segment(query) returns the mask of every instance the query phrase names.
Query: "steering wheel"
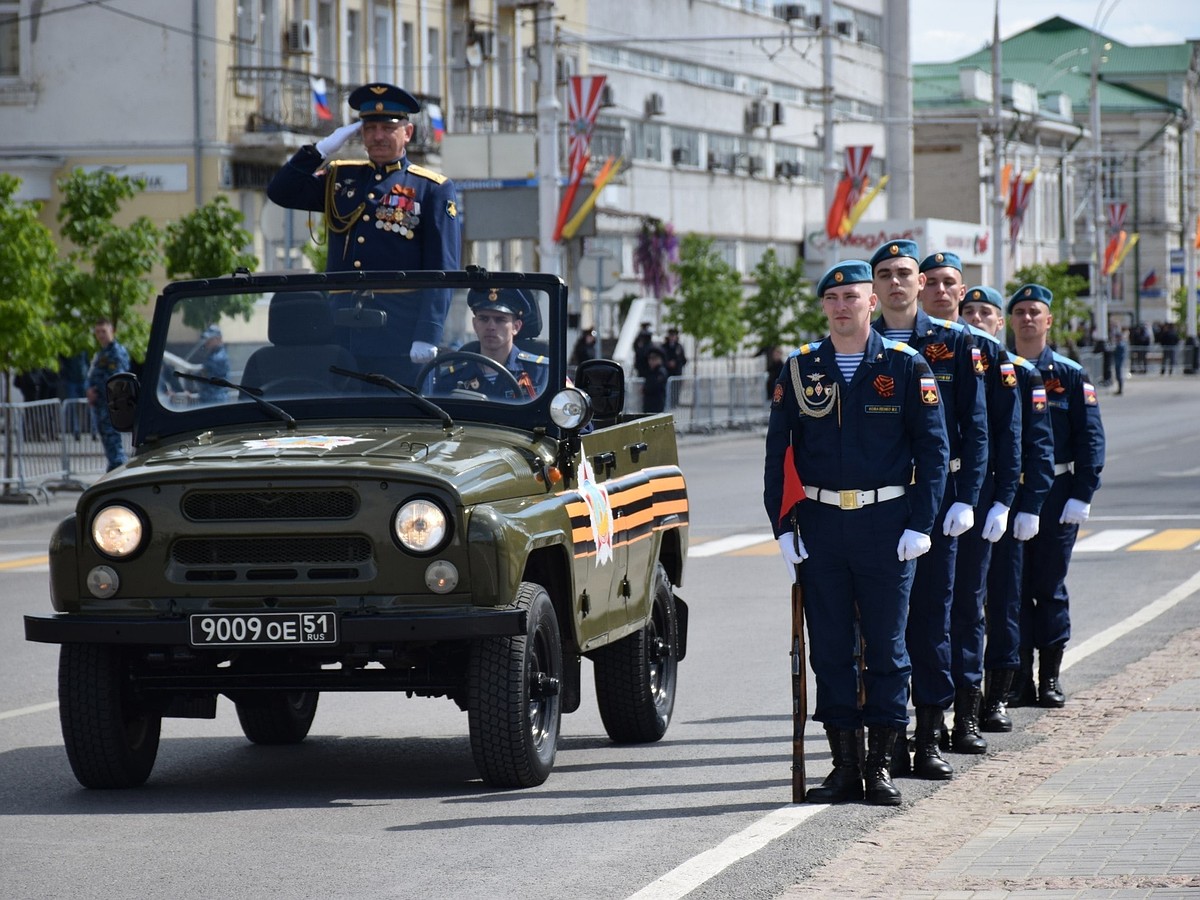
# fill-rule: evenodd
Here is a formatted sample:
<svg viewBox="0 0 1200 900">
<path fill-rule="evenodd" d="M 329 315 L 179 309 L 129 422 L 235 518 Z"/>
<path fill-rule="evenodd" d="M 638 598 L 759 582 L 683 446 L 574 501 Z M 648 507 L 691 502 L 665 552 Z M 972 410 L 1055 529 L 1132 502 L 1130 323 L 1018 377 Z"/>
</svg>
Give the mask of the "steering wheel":
<svg viewBox="0 0 1200 900">
<path fill-rule="evenodd" d="M 331 388 L 330 382 L 311 376 L 285 376 L 267 382 L 259 387 L 265 396 L 269 396 L 284 389 L 292 391 L 302 391 L 317 390 L 324 394 L 329 392 Z"/>
<path fill-rule="evenodd" d="M 415 375 L 415 384 L 419 387 L 434 369 L 454 359 L 464 360 L 485 366 L 497 372 L 506 385 L 510 386 L 516 396 L 520 396 L 521 387 L 515 376 L 502 364 L 479 353 L 460 350 L 455 350 L 439 355 L 432 360 L 422 365 Z"/>
</svg>

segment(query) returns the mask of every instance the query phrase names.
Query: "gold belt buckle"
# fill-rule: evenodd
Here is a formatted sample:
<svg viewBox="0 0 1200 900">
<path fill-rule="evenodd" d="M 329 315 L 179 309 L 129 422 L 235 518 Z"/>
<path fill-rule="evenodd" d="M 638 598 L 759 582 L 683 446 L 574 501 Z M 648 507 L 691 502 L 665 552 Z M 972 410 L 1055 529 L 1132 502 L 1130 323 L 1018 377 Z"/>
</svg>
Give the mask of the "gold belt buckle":
<svg viewBox="0 0 1200 900">
<path fill-rule="evenodd" d="M 859 498 L 859 491 L 855 490 L 841 490 L 839 493 L 839 505 L 842 510 L 852 510 L 859 509 L 861 505 Z"/>
</svg>

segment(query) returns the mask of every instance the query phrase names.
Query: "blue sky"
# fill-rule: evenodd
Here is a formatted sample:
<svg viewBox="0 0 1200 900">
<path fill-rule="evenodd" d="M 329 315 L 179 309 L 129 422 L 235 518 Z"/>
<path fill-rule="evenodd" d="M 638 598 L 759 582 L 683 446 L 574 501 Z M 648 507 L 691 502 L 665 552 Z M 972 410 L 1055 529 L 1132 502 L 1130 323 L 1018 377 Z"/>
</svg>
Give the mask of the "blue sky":
<svg viewBox="0 0 1200 900">
<path fill-rule="evenodd" d="M 1124 43 L 1138 45 L 1180 42 L 1189 38 L 1200 38 L 1200 0 L 1066 0 L 1062 3 L 1040 0 L 1000 0 L 1000 27 L 1002 39 L 1056 15 L 1092 28 L 1099 14 L 1104 18 L 1103 33 Z M 996 0 L 911 0 L 910 7 L 912 62 L 943 62 L 974 52 L 991 41 Z"/>
</svg>

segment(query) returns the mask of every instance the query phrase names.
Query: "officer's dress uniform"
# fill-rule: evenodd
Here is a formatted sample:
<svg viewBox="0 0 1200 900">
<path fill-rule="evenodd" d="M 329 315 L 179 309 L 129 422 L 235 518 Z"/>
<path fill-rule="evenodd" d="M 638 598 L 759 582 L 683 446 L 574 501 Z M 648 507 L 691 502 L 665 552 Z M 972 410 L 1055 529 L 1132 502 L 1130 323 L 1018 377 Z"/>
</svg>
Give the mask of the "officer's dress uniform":
<svg viewBox="0 0 1200 900">
<path fill-rule="evenodd" d="M 1066 501 L 1073 498 L 1089 505 L 1099 485 L 1105 454 L 1105 436 L 1095 389 L 1083 367 L 1047 347 L 1032 361 L 1042 375 L 1054 440 L 1054 479 L 1041 510 L 1039 533 L 1025 547 L 1020 618 L 1020 643 L 1022 656 L 1028 659 L 1037 648 L 1042 669 L 1051 668 L 1056 679 L 1064 645 L 1070 638 L 1069 598 L 1065 580 L 1079 525 L 1059 523 Z"/>
<path fill-rule="evenodd" d="M 268 198 L 281 206 L 325 213 L 328 271 L 367 270 L 456 270 L 460 268 L 460 239 L 455 186 L 446 176 L 411 162 L 406 156 L 384 166 L 362 161 L 324 161 L 314 146 L 305 146 L 277 173 L 268 186 Z M 413 370 L 406 356 L 413 340 L 439 345 L 450 302 L 449 290 L 424 290 L 379 301 L 388 314 L 386 328 L 374 330 L 353 329 L 345 345 L 355 354 L 360 367 L 406 378 Z"/>
<path fill-rule="evenodd" d="M 131 366 L 129 354 L 115 338 L 108 346 L 102 348 L 94 355 L 88 375 L 87 388 L 95 388 L 97 396 L 95 410 L 97 427 L 103 444 L 107 461 L 108 472 L 125 463 L 127 459 L 120 433 L 116 431 L 110 420 L 107 402 L 106 385 L 112 375 L 130 370 Z"/>
<path fill-rule="evenodd" d="M 954 692 L 951 670 L 949 629 L 957 546 L 957 539 L 943 535 L 943 522 L 950 506 L 957 501 L 976 507 L 988 462 L 988 438 L 982 362 L 978 348 L 964 325 L 933 317 L 918 309 L 912 334 L 907 343 L 925 358 L 936 378 L 942 398 L 941 409 L 949 442 L 950 462 L 944 492 L 931 536 L 932 549 L 918 560 L 911 594 L 907 643 L 912 662 L 912 700 L 920 716 L 922 708 L 944 710 L 950 706 Z M 881 333 L 887 328 L 881 316 L 871 326 Z"/>
<path fill-rule="evenodd" d="M 1021 411 L 1016 371 L 1003 344 L 988 332 L 967 324 L 967 328 L 981 353 L 988 422 L 988 462 L 980 491 L 975 522 L 971 529 L 958 537 L 950 620 L 951 674 L 955 691 L 955 749 L 964 752 L 984 752 L 986 744 L 977 734 L 977 718 L 982 689 L 985 630 L 984 612 L 988 570 L 994 545 L 982 536 L 987 513 L 997 501 L 1011 511 L 1019 484 L 1021 461 Z"/>
<path fill-rule="evenodd" d="M 549 361 L 547 357 L 513 346 L 503 367 L 516 377 L 517 390 L 492 367 L 472 360 L 462 361 L 450 361 L 438 374 L 437 385 L 440 390 L 449 386 L 477 392 L 494 399 L 526 401 L 538 397 L 548 385 Z"/>
<path fill-rule="evenodd" d="M 1012 730 L 1003 708 L 1013 676 L 1019 667 L 1021 588 L 1025 542 L 1015 540 L 1011 526 L 993 547 L 991 563 L 987 572 L 986 635 L 984 666 L 987 673 L 987 690 L 981 724 L 985 731 Z M 1011 352 L 1009 357 L 1017 377 L 1021 412 L 1021 478 L 1011 511 L 1038 516 L 1054 481 L 1054 439 L 1041 372 L 1030 361 Z"/>
<path fill-rule="evenodd" d="M 789 359 L 775 385 L 766 441 L 764 502 L 777 537 L 792 526 L 778 515 L 784 494 L 784 462 L 789 445 L 807 498 L 795 506 L 794 516 L 810 556 L 797 570 L 803 587 L 811 663 L 816 679 L 815 719 L 829 728 L 855 729 L 864 725 L 903 729 L 907 722 L 907 687 L 911 669 L 904 634 L 915 562 L 898 560 L 896 547 L 904 530 L 930 533 L 944 488 L 949 448 L 935 381 L 926 362 L 913 350 L 871 331 L 863 360 L 847 385 L 838 367 L 832 344 L 820 341 L 805 345 Z M 865 707 L 858 708 L 855 631 L 856 617 L 865 640 Z"/>
</svg>

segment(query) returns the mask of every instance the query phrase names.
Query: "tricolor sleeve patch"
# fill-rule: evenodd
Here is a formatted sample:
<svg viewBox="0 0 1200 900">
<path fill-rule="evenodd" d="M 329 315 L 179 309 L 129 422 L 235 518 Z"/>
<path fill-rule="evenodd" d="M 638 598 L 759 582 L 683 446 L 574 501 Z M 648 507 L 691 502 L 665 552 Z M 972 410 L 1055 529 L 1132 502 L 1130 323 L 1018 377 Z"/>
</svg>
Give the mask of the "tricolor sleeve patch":
<svg viewBox="0 0 1200 900">
<path fill-rule="evenodd" d="M 927 405 L 938 405 L 939 401 L 939 396 L 935 377 L 931 375 L 922 375 L 920 378 L 920 390 L 922 402 Z"/>
</svg>

